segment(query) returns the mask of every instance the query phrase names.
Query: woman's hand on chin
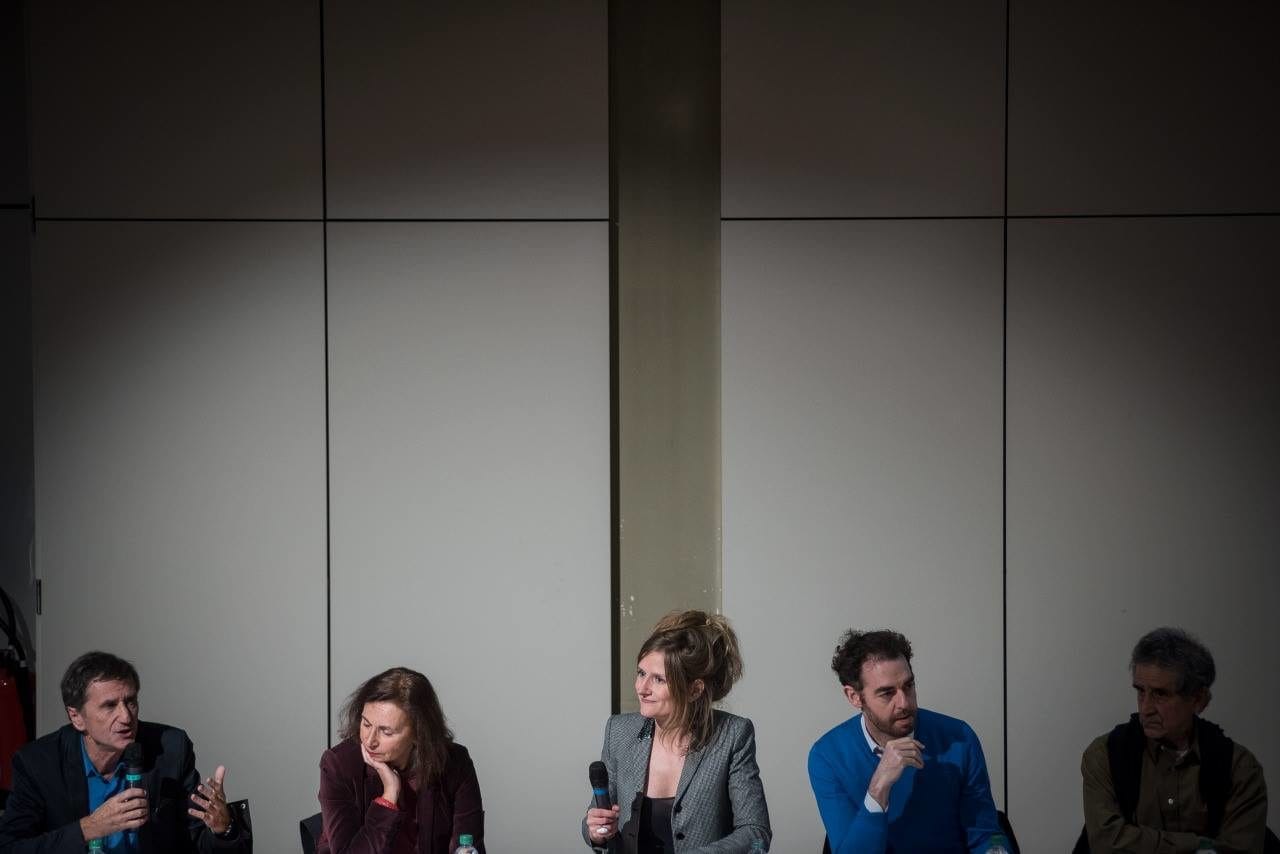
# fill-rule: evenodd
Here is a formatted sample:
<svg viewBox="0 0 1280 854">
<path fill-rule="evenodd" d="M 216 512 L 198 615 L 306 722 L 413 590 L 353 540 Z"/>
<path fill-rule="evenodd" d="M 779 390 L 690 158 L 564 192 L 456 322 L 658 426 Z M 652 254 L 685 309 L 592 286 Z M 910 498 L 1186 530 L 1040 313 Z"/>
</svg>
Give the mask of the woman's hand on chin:
<svg viewBox="0 0 1280 854">
<path fill-rule="evenodd" d="M 377 772 L 383 786 L 382 797 L 393 803 L 397 803 L 400 784 L 400 777 L 396 770 L 384 761 L 376 759 L 370 755 L 365 745 L 361 743 L 360 747 L 363 761 Z"/>
</svg>

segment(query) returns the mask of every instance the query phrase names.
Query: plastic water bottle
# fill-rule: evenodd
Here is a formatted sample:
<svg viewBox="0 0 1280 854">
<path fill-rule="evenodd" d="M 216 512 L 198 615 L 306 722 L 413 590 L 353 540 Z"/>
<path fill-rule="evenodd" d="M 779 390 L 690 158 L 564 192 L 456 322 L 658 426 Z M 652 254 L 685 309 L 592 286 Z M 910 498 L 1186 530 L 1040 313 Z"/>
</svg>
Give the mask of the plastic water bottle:
<svg viewBox="0 0 1280 854">
<path fill-rule="evenodd" d="M 990 836 L 986 854 L 1011 854 L 1007 839 L 1003 834 L 997 833 Z"/>
<path fill-rule="evenodd" d="M 470 834 L 461 834 L 459 837 L 459 845 L 454 854 L 476 854 L 476 850 L 473 845 L 473 836 Z"/>
<path fill-rule="evenodd" d="M 88 841 L 87 851 L 91 854 L 102 854 L 103 850 L 103 840 L 100 838 L 96 838 Z"/>
<path fill-rule="evenodd" d="M 1196 852 L 1196 854 L 1216 854 L 1216 850 L 1212 839 L 1201 837 L 1198 841 Z"/>
<path fill-rule="evenodd" d="M 749 854 L 763 854 L 766 850 L 765 845 L 763 840 L 755 839 L 752 842 Z"/>
</svg>

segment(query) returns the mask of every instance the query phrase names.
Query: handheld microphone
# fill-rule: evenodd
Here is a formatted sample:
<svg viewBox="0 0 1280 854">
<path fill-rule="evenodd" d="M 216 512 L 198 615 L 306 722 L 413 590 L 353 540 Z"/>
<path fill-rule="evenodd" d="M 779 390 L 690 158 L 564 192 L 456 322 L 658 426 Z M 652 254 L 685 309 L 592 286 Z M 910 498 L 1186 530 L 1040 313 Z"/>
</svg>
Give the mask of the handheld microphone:
<svg viewBox="0 0 1280 854">
<path fill-rule="evenodd" d="M 125 766 L 125 788 L 142 788 L 143 768 L 143 752 L 140 744 L 132 742 L 125 749 L 123 753 L 123 762 Z"/>
<path fill-rule="evenodd" d="M 592 787 L 595 807 L 602 809 L 609 809 L 613 806 L 609 798 L 608 785 L 609 778 L 607 768 L 603 762 L 596 761 L 589 764 L 589 780 Z"/>
<path fill-rule="evenodd" d="M 608 788 L 609 777 L 606 765 L 601 760 L 590 763 L 588 771 L 589 781 L 593 791 L 593 803 L 596 808 L 608 810 L 613 806 L 610 799 Z M 604 842 L 597 842 L 593 847 L 597 849 L 605 846 L 609 852 L 617 851 L 617 835 Z"/>
<path fill-rule="evenodd" d="M 145 788 L 143 784 L 143 751 L 141 745 L 135 741 L 127 745 L 123 753 L 122 761 L 125 766 L 125 789 Z M 126 831 L 126 838 L 130 846 L 136 849 L 138 835 L 136 830 L 131 829 Z"/>
</svg>

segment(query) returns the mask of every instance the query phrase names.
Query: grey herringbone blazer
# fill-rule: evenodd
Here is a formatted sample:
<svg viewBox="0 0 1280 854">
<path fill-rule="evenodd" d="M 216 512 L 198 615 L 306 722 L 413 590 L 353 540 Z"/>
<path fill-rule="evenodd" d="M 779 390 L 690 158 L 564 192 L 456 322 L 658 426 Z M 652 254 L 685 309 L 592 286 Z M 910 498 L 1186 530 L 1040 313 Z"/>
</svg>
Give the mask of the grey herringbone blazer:
<svg viewBox="0 0 1280 854">
<path fill-rule="evenodd" d="M 709 744 L 686 757 L 672 809 L 672 828 L 676 854 L 749 854 L 753 840 L 762 840 L 766 851 L 772 838 L 766 802 L 755 755 L 754 729 L 750 720 L 718 710 L 714 711 L 715 731 Z M 635 713 L 613 716 L 606 723 L 602 760 L 608 767 L 611 799 L 621 807 L 619 825 L 626 833 L 633 806 L 645 786 L 654 726 L 652 720 Z M 635 851 L 635 840 L 619 838 L 620 851 Z M 593 844 L 583 820 L 583 837 L 589 846 Z"/>
</svg>

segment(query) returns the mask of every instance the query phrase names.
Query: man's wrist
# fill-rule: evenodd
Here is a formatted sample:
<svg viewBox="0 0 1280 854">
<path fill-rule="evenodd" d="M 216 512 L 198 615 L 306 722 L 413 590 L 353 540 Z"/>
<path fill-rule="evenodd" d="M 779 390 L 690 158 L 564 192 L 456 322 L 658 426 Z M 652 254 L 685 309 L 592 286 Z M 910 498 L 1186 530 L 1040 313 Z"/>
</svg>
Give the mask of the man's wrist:
<svg viewBox="0 0 1280 854">
<path fill-rule="evenodd" d="M 866 798 L 871 801 L 875 802 L 881 812 L 886 811 L 891 788 L 891 784 L 883 784 L 873 779 L 868 787 Z"/>
</svg>

